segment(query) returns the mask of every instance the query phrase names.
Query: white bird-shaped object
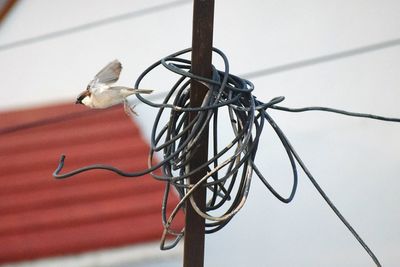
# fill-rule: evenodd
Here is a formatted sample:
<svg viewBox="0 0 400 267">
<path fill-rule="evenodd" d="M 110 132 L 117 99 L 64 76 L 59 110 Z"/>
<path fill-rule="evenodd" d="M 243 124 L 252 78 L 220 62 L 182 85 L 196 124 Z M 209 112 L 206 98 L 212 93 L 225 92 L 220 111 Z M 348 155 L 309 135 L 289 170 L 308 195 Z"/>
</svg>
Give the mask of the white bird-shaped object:
<svg viewBox="0 0 400 267">
<path fill-rule="evenodd" d="M 101 70 L 97 73 L 93 80 L 88 84 L 87 89 L 83 92 L 77 97 L 76 104 L 82 104 L 88 107 L 96 109 L 103 109 L 122 103 L 125 105 L 125 110 L 128 114 L 132 113 L 136 114 L 132 107 L 130 107 L 126 99 L 130 95 L 139 93 L 150 94 L 154 90 L 142 89 L 137 89 L 121 86 L 112 86 L 119 78 L 122 67 L 121 63 L 117 60 L 114 60 L 107 65 Z"/>
</svg>

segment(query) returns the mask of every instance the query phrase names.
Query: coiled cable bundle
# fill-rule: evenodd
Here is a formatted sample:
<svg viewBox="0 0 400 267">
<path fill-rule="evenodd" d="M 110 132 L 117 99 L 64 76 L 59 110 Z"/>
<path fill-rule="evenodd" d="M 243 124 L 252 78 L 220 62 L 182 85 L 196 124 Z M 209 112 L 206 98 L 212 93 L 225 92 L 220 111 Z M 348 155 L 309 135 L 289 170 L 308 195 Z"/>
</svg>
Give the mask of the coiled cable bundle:
<svg viewBox="0 0 400 267">
<path fill-rule="evenodd" d="M 161 167 L 162 175 L 152 174 L 155 178 L 166 182 L 167 186 L 163 207 L 163 215 L 164 231 L 161 248 L 168 248 L 174 245 L 183 235 L 183 231 L 174 231 L 170 229 L 172 222 L 179 210 L 185 206 L 186 201 L 190 201 L 192 206 L 200 216 L 206 219 L 206 233 L 212 233 L 224 227 L 244 204 L 249 192 L 258 143 L 264 124 L 264 118 L 260 112 L 275 103 L 279 102 L 281 98 L 274 99 L 267 104 L 259 103 L 252 94 L 254 87 L 250 81 L 229 74 L 229 65 L 226 57 L 219 49 L 213 49 L 223 60 L 225 64 L 224 72 L 213 68 L 213 76 L 211 80 L 196 76 L 190 73 L 191 61 L 178 57 L 191 51 L 187 49 L 167 57 L 150 66 L 137 80 L 135 87 L 140 87 L 141 80 L 152 70 L 160 65 L 181 76 L 172 88 L 162 104 L 156 104 L 141 97 L 137 96 L 141 101 L 151 106 L 159 108 L 152 131 L 151 138 L 150 168 Z M 212 135 L 210 139 L 212 150 L 210 157 L 207 162 L 193 170 L 189 170 L 188 166 L 191 158 L 198 148 L 197 142 L 204 131 L 212 124 Z M 233 139 L 229 141 L 223 149 L 219 149 L 219 113 L 222 108 L 227 108 Z M 209 89 L 200 108 L 190 108 L 190 84 L 192 79 L 205 84 Z M 206 186 L 209 193 L 205 211 L 201 210 L 193 197 L 193 192 L 201 186 Z M 180 197 L 180 201 L 168 217 L 165 211 L 170 186 L 174 186 Z M 190 184 L 188 177 L 205 168 L 208 173 L 195 184 Z M 178 239 L 171 245 L 165 246 L 164 241 L 167 234 L 175 235 Z M 153 164 L 153 154 L 161 150 L 163 155 L 163 162 Z M 163 126 L 159 125 L 163 112 L 169 112 L 169 119 Z M 195 118 L 189 121 L 189 114 L 196 112 Z M 297 177 L 294 188 L 297 184 Z"/>
<path fill-rule="evenodd" d="M 125 177 L 135 177 L 150 173 L 156 179 L 165 182 L 165 191 L 162 207 L 162 218 L 164 229 L 161 241 L 161 249 L 169 249 L 175 246 L 184 235 L 184 229 L 172 229 L 173 222 L 179 212 L 184 210 L 189 200 L 196 212 L 206 220 L 206 233 L 213 233 L 224 227 L 243 206 L 249 193 L 252 178 L 254 174 L 262 181 L 271 193 L 284 203 L 290 203 L 295 195 L 298 183 L 297 164 L 301 167 L 321 196 L 359 242 L 377 265 L 381 266 L 377 258 L 357 233 L 342 215 L 318 184 L 282 131 L 267 111 L 271 109 L 293 112 L 299 112 L 315 110 L 333 112 L 351 116 L 362 117 L 395 122 L 400 122 L 400 119 L 346 111 L 323 107 L 311 107 L 296 109 L 283 107 L 276 105 L 284 100 L 282 96 L 274 98 L 264 104 L 253 95 L 254 85 L 249 81 L 229 73 L 229 61 L 223 52 L 214 47 L 213 52 L 218 55 L 224 63 L 223 72 L 213 67 L 212 80 L 190 73 L 191 62 L 183 57 L 192 51 L 187 49 L 172 54 L 154 63 L 139 76 L 135 84 L 135 88 L 140 88 L 140 84 L 147 75 L 158 67 L 163 67 L 180 76 L 161 103 L 156 103 L 137 95 L 140 101 L 158 110 L 151 132 L 151 146 L 148 163 L 148 169 L 136 172 L 125 172 L 112 166 L 97 164 L 81 168 L 64 174 L 60 174 L 64 165 L 65 155 L 61 156 L 60 163 L 53 175 L 59 179 L 66 178 L 82 172 L 97 169 L 109 170 Z M 285 150 L 292 168 L 293 178 L 291 192 L 288 197 L 281 196 L 270 184 L 255 164 L 258 146 L 264 127 L 268 123 L 280 140 Z M 207 129 L 211 125 L 210 150 L 208 161 L 193 170 L 188 167 L 192 156 L 198 149 L 198 140 Z M 200 107 L 191 107 L 190 100 L 191 80 L 202 83 L 209 89 Z M 226 111 L 229 117 L 230 130 L 233 136 L 231 140 L 219 137 L 219 122 L 227 120 L 226 116 L 221 116 L 221 110 Z M 192 194 L 201 187 L 207 187 L 207 201 L 205 210 L 200 209 Z M 174 190 L 179 194 L 180 200 L 171 213 L 167 214 L 167 206 L 169 195 Z M 191 185 L 189 177 L 203 169 L 208 171 L 197 183 Z M 165 244 L 168 236 L 176 237 L 170 244 Z M 162 118 L 166 113 L 169 119 L 162 125 Z M 155 161 L 157 152 L 162 154 L 161 160 Z M 195 114 L 193 119 L 189 119 L 189 114 Z M 221 138 L 224 143 L 220 149 Z M 161 174 L 155 171 L 161 169 Z M 224 136 L 228 129 L 224 129 Z"/>
</svg>

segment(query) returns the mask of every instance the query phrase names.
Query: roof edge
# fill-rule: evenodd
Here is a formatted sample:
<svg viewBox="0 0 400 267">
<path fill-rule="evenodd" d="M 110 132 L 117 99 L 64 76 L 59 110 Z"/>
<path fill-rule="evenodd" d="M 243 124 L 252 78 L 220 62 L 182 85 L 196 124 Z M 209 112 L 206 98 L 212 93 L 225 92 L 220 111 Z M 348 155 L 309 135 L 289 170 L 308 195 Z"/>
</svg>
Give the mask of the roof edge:
<svg viewBox="0 0 400 267">
<path fill-rule="evenodd" d="M 166 251 L 161 251 L 158 242 L 152 242 L 144 244 L 98 250 L 93 252 L 87 252 L 79 254 L 74 254 L 66 256 L 62 256 L 19 262 L 6 264 L 0 266 L 7 267 L 56 267 L 60 266 L 67 267 L 90 267 L 95 266 L 100 267 L 133 265 L 137 264 L 152 263 L 171 261 L 180 261 L 182 257 L 183 245 L 179 244 L 174 249 Z"/>
</svg>

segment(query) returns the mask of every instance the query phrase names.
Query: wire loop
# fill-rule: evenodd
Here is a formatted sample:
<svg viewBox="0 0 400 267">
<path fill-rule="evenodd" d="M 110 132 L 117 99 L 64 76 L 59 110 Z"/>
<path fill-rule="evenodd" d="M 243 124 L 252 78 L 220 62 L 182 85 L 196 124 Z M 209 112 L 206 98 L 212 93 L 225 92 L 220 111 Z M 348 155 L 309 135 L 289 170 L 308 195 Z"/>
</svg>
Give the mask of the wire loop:
<svg viewBox="0 0 400 267">
<path fill-rule="evenodd" d="M 206 219 L 206 233 L 213 233 L 223 228 L 244 205 L 249 193 L 253 172 L 257 175 L 271 193 L 279 200 L 285 203 L 291 202 L 296 194 L 298 181 L 297 163 L 301 167 L 313 185 L 333 211 L 341 220 L 370 256 L 377 266 L 381 266 L 376 257 L 323 191 L 305 165 L 283 132 L 267 111 L 271 109 L 293 112 L 299 112 L 316 110 L 333 112 L 345 115 L 396 122 L 400 122 L 398 118 L 390 118 L 362 113 L 357 113 L 323 107 L 311 107 L 294 109 L 278 106 L 285 98 L 281 96 L 272 99 L 266 103 L 261 102 L 253 95 L 254 85 L 249 81 L 229 73 L 229 62 L 224 53 L 215 47 L 213 51 L 224 61 L 224 70 L 220 71 L 213 67 L 213 79 L 208 79 L 192 74 L 190 60 L 180 57 L 191 52 L 191 48 L 179 51 L 156 62 L 147 68 L 138 78 L 134 88 L 140 88 L 140 84 L 151 71 L 161 66 L 180 76 L 161 103 L 156 103 L 144 98 L 139 94 L 135 96 L 142 102 L 158 110 L 151 132 L 151 141 L 148 162 L 148 169 L 136 172 L 125 172 L 112 166 L 97 164 L 60 174 L 64 165 L 65 155 L 61 156 L 59 164 L 53 175 L 58 179 L 64 179 L 80 173 L 96 169 L 108 170 L 125 177 L 136 177 L 150 173 L 155 179 L 165 182 L 165 189 L 162 206 L 162 220 L 164 227 L 160 245 L 161 249 L 169 249 L 174 247 L 184 235 L 184 229 L 172 229 L 173 222 L 179 212 L 185 210 L 185 206 L 189 201 L 199 215 Z M 291 166 L 293 179 L 291 192 L 286 198 L 279 194 L 270 184 L 255 163 L 258 146 L 266 122 L 270 125 L 282 143 Z M 207 162 L 192 171 L 187 168 L 191 157 L 197 151 L 197 141 L 207 125 L 212 125 L 211 152 Z M 209 90 L 201 106 L 197 108 L 190 107 L 190 80 L 195 80 L 207 86 Z M 192 195 L 201 186 L 208 188 L 208 199 L 205 211 L 200 210 Z M 180 196 L 180 200 L 171 213 L 166 213 L 172 186 Z M 226 136 L 221 137 L 218 130 L 222 121 L 228 121 L 233 137 L 228 142 Z M 187 178 L 206 167 L 209 171 L 195 184 L 190 184 Z M 162 159 L 157 163 L 154 159 L 157 152 L 162 153 Z M 195 120 L 189 121 L 190 112 L 196 112 Z M 167 245 L 167 239 L 170 235 L 176 238 Z M 223 111 L 227 112 L 229 120 L 219 114 Z M 163 122 L 162 117 L 165 113 L 170 120 Z M 160 170 L 162 174 L 156 174 L 155 170 Z M 224 135 L 229 130 L 225 127 Z M 220 141 L 225 142 L 221 148 Z"/>
</svg>

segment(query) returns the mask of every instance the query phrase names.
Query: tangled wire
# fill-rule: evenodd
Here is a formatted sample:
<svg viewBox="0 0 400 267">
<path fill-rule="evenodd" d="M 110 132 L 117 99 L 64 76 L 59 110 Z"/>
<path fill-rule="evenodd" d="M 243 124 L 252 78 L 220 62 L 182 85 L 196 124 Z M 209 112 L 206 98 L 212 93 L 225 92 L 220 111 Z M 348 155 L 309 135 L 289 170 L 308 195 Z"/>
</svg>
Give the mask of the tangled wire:
<svg viewBox="0 0 400 267">
<path fill-rule="evenodd" d="M 114 172 L 125 177 L 135 177 L 150 173 L 155 179 L 165 182 L 165 190 L 162 207 L 162 220 L 164 227 L 161 243 L 161 249 L 169 249 L 175 246 L 184 235 L 184 229 L 173 229 L 171 225 L 178 212 L 184 210 L 188 200 L 196 212 L 206 220 L 206 233 L 213 233 L 224 227 L 243 206 L 248 196 L 253 173 L 259 178 L 276 198 L 285 203 L 292 202 L 297 189 L 298 179 L 297 164 L 301 167 L 315 188 L 334 212 L 368 253 L 377 266 L 381 266 L 376 256 L 342 215 L 321 188 L 303 162 L 285 135 L 266 110 L 271 109 L 294 112 L 317 110 L 339 113 L 345 115 L 389 121 L 400 122 L 398 118 L 390 118 L 323 107 L 312 107 L 293 109 L 276 105 L 283 101 L 284 97 L 276 97 L 266 103 L 260 101 L 252 94 L 254 87 L 251 82 L 229 73 L 229 65 L 227 57 L 219 49 L 212 49 L 224 61 L 224 71 L 213 68 L 212 80 L 191 74 L 191 61 L 182 56 L 191 52 L 191 48 L 179 51 L 156 62 L 145 70 L 136 81 L 135 88 L 140 88 L 140 83 L 154 69 L 161 66 L 180 76 L 164 99 L 162 103 L 155 103 L 137 95 L 138 99 L 148 105 L 159 109 L 151 133 L 151 145 L 148 162 L 148 169 L 137 172 L 125 172 L 112 166 L 97 164 L 81 168 L 64 174 L 60 174 L 66 157 L 62 155 L 58 166 L 53 175 L 60 180 L 89 170 L 102 169 Z M 293 179 L 291 191 L 288 197 L 284 197 L 275 190 L 255 164 L 255 160 L 259 142 L 266 124 L 270 125 L 280 140 L 285 150 L 292 169 Z M 197 143 L 203 132 L 208 130 L 208 125 L 212 125 L 211 154 L 207 162 L 194 169 L 188 169 L 189 161 L 198 148 Z M 221 150 L 219 146 L 218 129 L 219 115 L 222 109 L 227 110 L 233 138 Z M 205 85 L 209 89 L 200 107 L 194 109 L 190 104 L 190 85 L 192 79 Z M 200 187 L 206 187 L 208 191 L 206 207 L 205 211 L 201 210 L 193 197 L 193 193 Z M 166 213 L 169 195 L 174 187 L 181 199 L 171 213 Z M 191 185 L 189 177 L 204 169 L 208 172 L 196 183 Z M 161 118 L 165 113 L 170 118 L 165 124 L 161 125 Z M 155 153 L 162 153 L 162 160 L 155 161 Z M 168 236 L 176 237 L 170 244 L 165 244 Z M 196 113 L 194 120 L 189 118 L 189 113 Z M 157 174 L 155 170 L 161 170 L 161 174 Z"/>
</svg>

